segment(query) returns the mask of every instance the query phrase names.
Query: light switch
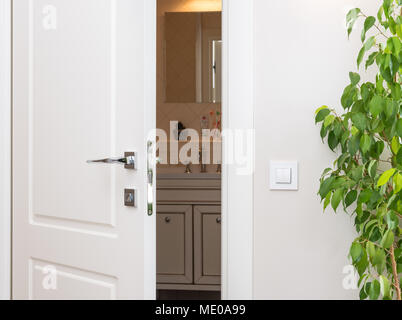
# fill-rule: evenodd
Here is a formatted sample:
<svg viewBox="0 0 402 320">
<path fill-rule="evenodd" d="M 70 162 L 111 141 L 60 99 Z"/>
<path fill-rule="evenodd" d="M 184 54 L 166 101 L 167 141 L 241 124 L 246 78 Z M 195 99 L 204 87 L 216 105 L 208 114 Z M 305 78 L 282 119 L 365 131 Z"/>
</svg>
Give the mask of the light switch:
<svg viewBox="0 0 402 320">
<path fill-rule="evenodd" d="M 292 170 L 291 168 L 277 168 L 275 172 L 275 182 L 278 184 L 291 184 L 291 180 Z"/>
<path fill-rule="evenodd" d="M 270 190 L 298 190 L 298 161 L 289 162 L 271 161 L 270 166 Z"/>
</svg>

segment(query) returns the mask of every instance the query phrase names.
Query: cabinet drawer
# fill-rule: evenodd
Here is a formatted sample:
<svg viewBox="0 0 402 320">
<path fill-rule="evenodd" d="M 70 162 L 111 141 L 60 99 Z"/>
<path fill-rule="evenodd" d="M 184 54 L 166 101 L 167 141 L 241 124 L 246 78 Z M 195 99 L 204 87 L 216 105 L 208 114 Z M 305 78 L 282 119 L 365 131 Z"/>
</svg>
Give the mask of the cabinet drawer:
<svg viewBox="0 0 402 320">
<path fill-rule="evenodd" d="M 174 283 L 189 284 L 193 282 L 193 274 L 192 249 L 193 245 L 192 236 L 192 206 L 186 205 L 161 205 L 157 207 L 157 232 L 156 236 L 157 244 L 157 283 Z"/>
<path fill-rule="evenodd" d="M 221 283 L 221 225 L 220 221 L 221 217 L 221 206 L 194 206 L 194 280 L 195 284 L 214 285 Z"/>
</svg>

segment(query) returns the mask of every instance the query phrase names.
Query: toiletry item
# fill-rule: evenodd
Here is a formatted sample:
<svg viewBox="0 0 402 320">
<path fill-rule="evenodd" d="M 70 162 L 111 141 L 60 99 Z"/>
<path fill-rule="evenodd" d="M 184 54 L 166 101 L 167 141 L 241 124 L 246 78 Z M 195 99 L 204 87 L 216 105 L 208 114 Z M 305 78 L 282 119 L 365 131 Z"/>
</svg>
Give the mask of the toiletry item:
<svg viewBox="0 0 402 320">
<path fill-rule="evenodd" d="M 222 112 L 218 111 L 216 113 L 216 126 L 215 128 L 220 130 L 221 128 L 221 113 Z"/>
<path fill-rule="evenodd" d="M 205 116 L 201 117 L 200 127 L 201 129 L 202 137 L 203 135 L 204 137 L 205 133 L 203 130 L 209 129 L 209 122 L 206 116 Z"/>
<path fill-rule="evenodd" d="M 180 141 L 178 140 L 180 140 L 180 136 L 183 130 L 184 131 L 186 128 L 183 124 L 182 122 L 178 122 L 177 127 L 173 130 L 174 138 L 173 136 L 174 140 Z"/>
<path fill-rule="evenodd" d="M 208 123 L 212 126 L 211 129 L 215 128 L 215 124 L 216 120 L 215 113 L 212 109 L 209 114 L 210 122 Z"/>
</svg>

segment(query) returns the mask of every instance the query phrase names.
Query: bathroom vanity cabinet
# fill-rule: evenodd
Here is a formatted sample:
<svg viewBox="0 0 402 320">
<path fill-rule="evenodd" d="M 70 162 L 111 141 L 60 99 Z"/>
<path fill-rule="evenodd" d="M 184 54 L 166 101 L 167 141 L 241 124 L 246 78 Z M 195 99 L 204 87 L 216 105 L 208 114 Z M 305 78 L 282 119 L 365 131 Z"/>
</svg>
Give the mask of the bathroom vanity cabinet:
<svg viewBox="0 0 402 320">
<path fill-rule="evenodd" d="M 157 288 L 163 290 L 219 291 L 221 280 L 221 209 L 220 205 L 221 193 L 221 181 L 219 175 L 204 174 L 196 175 L 168 175 L 158 176 L 157 187 Z"/>
</svg>

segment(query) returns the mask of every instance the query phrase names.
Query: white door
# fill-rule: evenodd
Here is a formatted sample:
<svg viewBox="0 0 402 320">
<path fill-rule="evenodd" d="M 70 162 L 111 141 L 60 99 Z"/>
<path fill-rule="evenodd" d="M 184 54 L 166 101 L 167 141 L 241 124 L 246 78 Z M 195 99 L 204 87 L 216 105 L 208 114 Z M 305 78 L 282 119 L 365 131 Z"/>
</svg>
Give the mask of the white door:
<svg viewBox="0 0 402 320">
<path fill-rule="evenodd" d="M 155 285 L 155 216 L 148 216 L 147 153 L 147 134 L 155 125 L 155 86 L 155 2 L 150 0 L 14 0 L 13 43 L 14 56 L 13 67 L 13 271 L 13 299 L 132 299 L 153 298 Z M 88 164 L 87 160 L 123 156 L 126 151 L 137 152 L 137 170 L 130 170 L 119 164 Z M 125 206 L 125 189 L 136 189 L 137 202 L 136 207 Z"/>
</svg>

